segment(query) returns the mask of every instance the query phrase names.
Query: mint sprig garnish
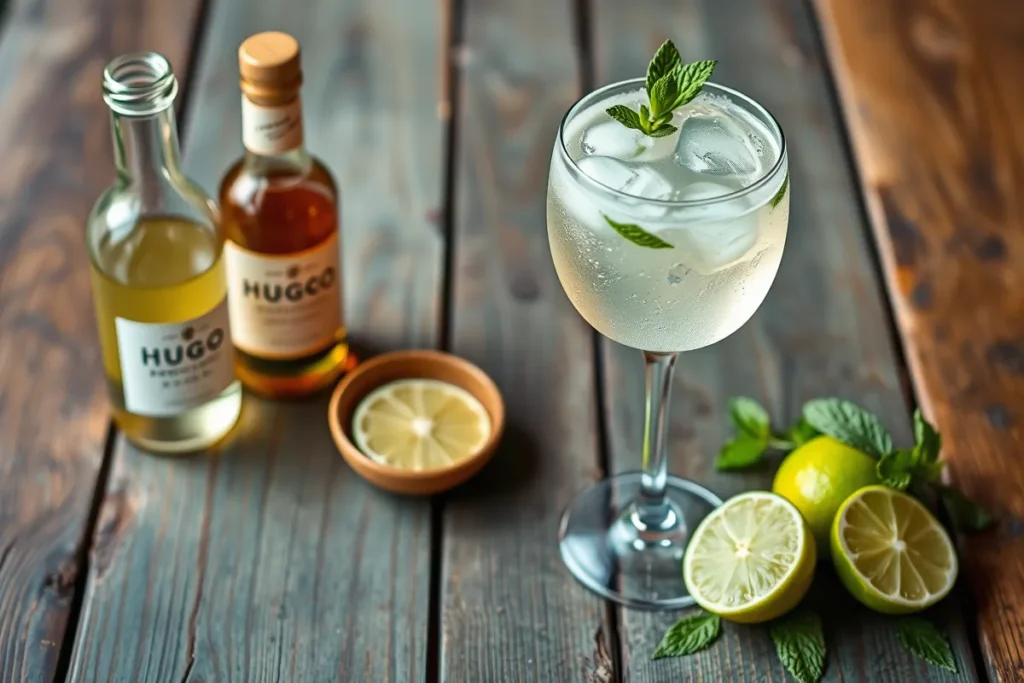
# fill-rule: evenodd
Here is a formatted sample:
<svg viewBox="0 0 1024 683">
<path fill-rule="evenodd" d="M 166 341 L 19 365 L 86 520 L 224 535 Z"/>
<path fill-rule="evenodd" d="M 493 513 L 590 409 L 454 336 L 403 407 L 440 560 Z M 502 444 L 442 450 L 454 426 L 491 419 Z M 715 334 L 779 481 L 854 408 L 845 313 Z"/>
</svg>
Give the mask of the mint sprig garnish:
<svg viewBox="0 0 1024 683">
<path fill-rule="evenodd" d="M 654 653 L 652 659 L 690 655 L 703 649 L 710 645 L 719 636 L 721 625 L 721 619 L 716 615 L 704 611 L 700 611 L 682 618 L 667 631 Z"/>
<path fill-rule="evenodd" d="M 915 443 L 912 448 L 894 448 L 892 439 L 877 416 L 849 401 L 837 398 L 822 398 L 809 401 L 803 406 L 802 417 L 796 424 L 780 433 L 772 429 L 767 411 L 753 399 L 744 397 L 730 399 L 730 419 L 736 431 L 736 436 L 723 446 L 715 462 L 716 469 L 734 471 L 749 468 L 761 462 L 766 451 L 772 449 L 787 452 L 822 434 L 826 435 L 872 456 L 877 460 L 876 470 L 880 483 L 900 491 L 909 489 L 919 495 L 931 490 L 938 494 L 954 527 L 961 532 L 978 532 L 990 527 L 998 521 L 992 513 L 954 488 L 938 483 L 945 463 L 939 459 L 942 443 L 941 435 L 918 409 L 914 415 Z"/>
<path fill-rule="evenodd" d="M 821 619 L 817 614 L 808 608 L 801 608 L 769 624 L 769 634 L 775 645 L 780 660 L 794 679 L 800 683 L 817 683 L 821 678 L 824 671 L 826 648 Z"/>
<path fill-rule="evenodd" d="M 956 661 L 945 635 L 932 623 L 925 619 L 917 617 L 909 617 L 900 620 L 898 627 L 898 638 L 901 644 L 910 652 L 933 665 L 953 673 L 957 673 Z"/>
<path fill-rule="evenodd" d="M 635 224 L 617 222 L 604 214 L 601 214 L 610 227 L 612 227 L 620 236 L 638 246 L 653 249 L 673 249 L 673 245 L 652 234 Z"/>
<path fill-rule="evenodd" d="M 610 106 L 606 111 L 611 117 L 628 128 L 638 130 L 650 137 L 655 138 L 670 135 L 678 129 L 670 123 L 673 111 L 693 100 L 710 77 L 716 64 L 717 60 L 704 60 L 684 65 L 677 49 L 671 41 L 667 40 L 660 47 L 649 64 L 645 82 L 645 89 L 648 95 L 648 104 L 641 104 L 637 112 L 623 105 Z"/>
</svg>

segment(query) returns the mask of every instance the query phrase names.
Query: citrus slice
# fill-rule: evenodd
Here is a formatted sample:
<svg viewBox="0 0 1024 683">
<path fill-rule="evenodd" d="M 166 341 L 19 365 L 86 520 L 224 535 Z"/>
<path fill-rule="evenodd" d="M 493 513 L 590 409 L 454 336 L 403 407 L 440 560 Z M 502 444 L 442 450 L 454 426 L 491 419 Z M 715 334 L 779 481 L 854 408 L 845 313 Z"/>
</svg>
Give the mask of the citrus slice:
<svg viewBox="0 0 1024 683">
<path fill-rule="evenodd" d="M 868 486 L 852 494 L 840 507 L 833 524 L 831 538 L 832 557 L 838 574 L 846 588 L 861 602 L 872 609 L 886 614 L 905 614 L 925 609 L 942 599 L 953 587 L 958 571 L 958 563 L 954 547 L 946 531 L 924 505 L 910 495 L 882 486 Z"/>
<path fill-rule="evenodd" d="M 485 408 L 473 395 L 458 387 L 438 380 L 409 379 L 391 382 L 374 390 L 361 401 L 354 414 L 352 431 L 355 444 L 365 455 L 379 463 L 415 471 L 446 467 L 463 461 L 479 452 L 491 434 L 491 420 Z"/>
<path fill-rule="evenodd" d="M 683 565 L 684 582 L 695 601 L 707 610 L 729 620 L 744 623 L 768 621 L 784 614 L 797 605 L 806 593 L 813 578 L 816 562 L 814 539 L 806 523 L 795 506 L 780 496 L 768 492 L 754 491 L 737 495 L 709 514 L 696 529 L 685 554 Z"/>
</svg>

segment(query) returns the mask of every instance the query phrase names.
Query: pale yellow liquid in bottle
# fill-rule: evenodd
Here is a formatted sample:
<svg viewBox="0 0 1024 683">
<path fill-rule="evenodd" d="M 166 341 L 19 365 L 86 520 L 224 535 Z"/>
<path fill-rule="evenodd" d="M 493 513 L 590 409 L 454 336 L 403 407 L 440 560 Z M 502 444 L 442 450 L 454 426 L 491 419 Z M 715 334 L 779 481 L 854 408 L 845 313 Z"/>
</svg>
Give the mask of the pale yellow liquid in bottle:
<svg viewBox="0 0 1024 683">
<path fill-rule="evenodd" d="M 241 387 L 234 380 L 214 399 L 171 416 L 134 415 L 126 409 L 117 341 L 116 317 L 142 323 L 178 323 L 202 316 L 221 304 L 227 295 L 222 255 L 222 244 L 213 232 L 188 220 L 176 217 L 146 217 L 129 230 L 107 232 L 92 255 L 92 283 L 103 360 L 116 422 L 130 440 L 148 450 L 166 453 L 195 451 L 215 443 L 228 432 L 237 420 L 241 404 Z"/>
</svg>

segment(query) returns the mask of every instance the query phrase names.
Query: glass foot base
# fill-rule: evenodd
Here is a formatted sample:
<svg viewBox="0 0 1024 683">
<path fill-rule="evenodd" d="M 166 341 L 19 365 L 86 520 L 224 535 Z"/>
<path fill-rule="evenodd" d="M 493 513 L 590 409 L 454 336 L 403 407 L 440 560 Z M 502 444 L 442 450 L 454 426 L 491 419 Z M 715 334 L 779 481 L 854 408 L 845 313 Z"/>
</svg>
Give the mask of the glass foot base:
<svg viewBox="0 0 1024 683">
<path fill-rule="evenodd" d="M 682 558 L 691 533 L 701 519 L 723 501 L 709 490 L 692 482 L 671 476 L 667 478 L 665 505 L 655 517 L 656 522 L 632 503 L 640 490 L 642 475 L 637 472 L 621 474 L 598 483 L 585 490 L 567 507 L 561 519 L 559 530 L 560 551 L 565 564 L 578 581 L 598 595 L 628 607 L 651 610 L 676 609 L 694 604 L 682 580 Z"/>
</svg>

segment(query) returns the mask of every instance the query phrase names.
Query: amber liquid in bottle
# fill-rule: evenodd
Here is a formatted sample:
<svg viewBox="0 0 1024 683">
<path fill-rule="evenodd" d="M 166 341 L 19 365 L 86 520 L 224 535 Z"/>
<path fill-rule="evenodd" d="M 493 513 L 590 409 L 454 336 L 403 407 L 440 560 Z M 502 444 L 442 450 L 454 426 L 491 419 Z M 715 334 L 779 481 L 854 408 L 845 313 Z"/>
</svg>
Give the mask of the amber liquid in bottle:
<svg viewBox="0 0 1024 683">
<path fill-rule="evenodd" d="M 341 278 L 339 248 L 339 198 L 336 186 L 326 166 L 307 152 L 302 142 L 301 111 L 297 89 L 301 82 L 297 42 L 283 33 L 263 33 L 245 40 L 239 51 L 242 70 L 244 157 L 226 172 L 219 191 L 225 232 L 232 326 L 239 329 L 235 339 L 237 377 L 258 394 L 279 398 L 303 396 L 331 385 L 345 369 L 349 357 L 341 311 Z"/>
</svg>

